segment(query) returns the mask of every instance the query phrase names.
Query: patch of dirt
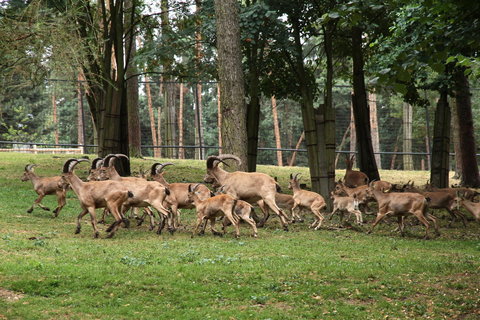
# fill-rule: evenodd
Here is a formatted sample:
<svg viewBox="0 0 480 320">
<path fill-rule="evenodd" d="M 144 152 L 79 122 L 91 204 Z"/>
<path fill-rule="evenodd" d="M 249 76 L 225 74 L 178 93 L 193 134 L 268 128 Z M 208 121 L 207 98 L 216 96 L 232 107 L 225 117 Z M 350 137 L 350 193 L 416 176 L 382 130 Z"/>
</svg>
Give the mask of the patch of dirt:
<svg viewBox="0 0 480 320">
<path fill-rule="evenodd" d="M 8 290 L 1 288 L 0 289 L 0 299 L 10 302 L 14 302 L 19 300 L 23 298 L 25 296 L 22 294 L 18 293 Z"/>
</svg>

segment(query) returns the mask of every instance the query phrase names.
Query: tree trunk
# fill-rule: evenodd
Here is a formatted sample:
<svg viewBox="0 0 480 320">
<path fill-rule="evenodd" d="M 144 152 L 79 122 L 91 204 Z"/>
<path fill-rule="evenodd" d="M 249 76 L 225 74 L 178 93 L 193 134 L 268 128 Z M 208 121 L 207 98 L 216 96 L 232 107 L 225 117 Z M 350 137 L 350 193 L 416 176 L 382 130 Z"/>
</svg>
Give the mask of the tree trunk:
<svg viewBox="0 0 480 320">
<path fill-rule="evenodd" d="M 305 131 L 303 131 L 295 147 L 296 150 L 298 150 L 300 148 L 301 144 L 303 141 L 305 137 Z M 297 152 L 298 151 L 294 151 L 292 154 L 292 156 L 289 162 L 289 166 L 294 166 L 295 164 Z"/>
<path fill-rule="evenodd" d="M 346 129 L 343 136 L 342 135 L 342 139 L 338 149 L 338 151 L 342 151 L 345 145 L 347 137 L 350 132 L 350 124 Z M 340 155 L 340 153 L 337 153 L 335 160 L 335 168 L 337 167 Z"/>
<path fill-rule="evenodd" d="M 476 158 L 476 150 L 474 132 L 474 126 L 472 114 L 471 93 L 470 94 L 469 82 L 465 72 L 464 68 L 460 68 L 455 74 L 455 84 L 456 102 L 459 125 L 460 148 L 462 163 L 462 175 L 461 184 L 465 186 L 477 188 L 480 187 L 480 179 L 478 166 Z"/>
<path fill-rule="evenodd" d="M 412 107 L 409 103 L 404 103 L 403 106 L 403 162 L 403 166 L 404 170 L 414 170 L 412 154 L 405 154 L 412 152 L 412 132 L 413 128 L 412 126 L 413 116 L 413 112 Z"/>
<path fill-rule="evenodd" d="M 240 158 L 243 163 L 237 169 L 247 171 L 247 137 L 246 114 L 245 97 L 240 40 L 239 11 L 239 3 L 235 0 L 214 0 L 217 37 L 218 65 L 218 71 L 220 86 L 220 91 L 222 94 L 221 104 L 222 124 L 222 139 L 223 146 L 222 153 L 234 154 Z"/>
<path fill-rule="evenodd" d="M 178 146 L 179 144 L 178 157 L 180 159 L 185 159 L 185 150 L 186 149 L 182 148 L 184 144 L 183 125 L 184 101 L 184 87 L 183 83 L 180 83 L 179 105 L 178 118 Z"/>
<path fill-rule="evenodd" d="M 448 102 L 448 97 L 447 88 L 440 89 L 440 97 L 438 101 L 435 116 L 434 131 L 432 152 L 431 176 L 430 181 L 433 186 L 441 188 L 448 187 L 449 177 L 449 161 L 450 139 L 450 120 L 451 116 L 450 109 Z"/>
<path fill-rule="evenodd" d="M 194 88 L 195 106 L 195 125 L 197 130 L 195 132 L 195 141 L 197 146 L 199 147 L 196 152 L 196 158 L 202 160 L 204 159 L 203 137 L 202 114 L 202 107 L 201 92 L 202 86 L 197 83 Z"/>
<path fill-rule="evenodd" d="M 59 145 L 59 137 L 58 126 L 57 111 L 57 107 L 56 98 L 55 94 L 52 94 L 52 108 L 53 120 L 54 134 L 54 138 L 55 144 Z"/>
<path fill-rule="evenodd" d="M 203 116 L 202 93 L 202 86 L 201 82 L 197 82 L 195 91 L 196 95 L 196 112 L 197 120 L 196 124 L 197 128 L 197 139 L 196 144 L 200 146 L 198 153 L 199 157 L 198 158 L 203 160 L 205 157 L 204 141 L 203 126 Z M 195 63 L 198 71 L 200 68 L 202 56 L 202 35 L 200 31 L 201 27 L 201 23 L 200 19 L 196 19 L 195 44 Z M 197 16 L 200 16 L 201 4 L 202 0 L 195 0 L 196 10 Z M 197 74 L 197 78 L 201 75 Z"/>
<path fill-rule="evenodd" d="M 320 161 L 324 162 L 323 166 L 326 170 L 327 175 L 322 182 L 322 187 L 321 192 L 328 204 L 328 210 L 331 210 L 330 191 L 333 190 L 335 182 L 335 154 L 336 150 L 335 129 L 335 112 L 333 102 L 333 78 L 334 74 L 333 61 L 333 33 L 335 28 L 335 24 L 329 23 L 324 28 L 324 45 L 326 56 L 326 66 L 327 70 L 326 77 L 324 103 L 324 124 L 317 129 L 324 134 L 325 157 L 320 157 Z"/>
<path fill-rule="evenodd" d="M 364 77 L 364 67 L 362 43 L 362 29 L 359 27 L 352 27 L 352 49 L 353 71 L 353 87 L 354 91 L 353 100 L 353 106 L 357 139 L 358 149 L 358 155 L 357 159 L 360 170 L 366 174 L 371 181 L 380 179 L 374 156 L 371 137 L 370 123 L 369 114 L 366 91 Z"/>
<path fill-rule="evenodd" d="M 128 121 L 128 133 L 129 155 L 132 157 L 142 157 L 139 111 L 138 71 L 133 59 L 135 57 L 137 49 L 135 36 L 136 32 L 134 23 L 133 22 L 135 15 L 135 0 L 125 1 L 126 10 L 125 15 L 125 44 L 124 44 L 127 62 L 126 71 L 126 92 Z"/>
<path fill-rule="evenodd" d="M 155 119 L 152 100 L 151 88 L 150 83 L 148 78 L 146 78 L 145 88 L 147 99 L 147 105 L 149 116 L 151 133 L 152 139 L 152 143 L 154 147 L 153 150 L 153 155 L 156 159 L 160 157 L 160 149 L 158 148 L 158 144 L 156 128 Z"/>
<path fill-rule="evenodd" d="M 277 149 L 281 149 L 281 141 L 280 130 L 279 125 L 277 108 L 277 104 L 275 96 L 272 96 L 271 99 L 272 111 L 274 130 L 275 139 L 276 143 L 276 147 Z M 281 150 L 277 150 L 277 165 L 279 166 L 283 166 L 283 161 L 282 152 Z"/>
<path fill-rule="evenodd" d="M 375 160 L 377 165 L 377 167 L 381 169 L 381 158 L 380 149 L 379 132 L 378 128 L 377 107 L 377 96 L 374 90 L 369 93 L 370 120 L 372 139 L 372 145 L 375 156 Z"/>
<path fill-rule="evenodd" d="M 85 131 L 84 124 L 85 126 L 84 116 L 83 93 L 83 88 L 82 90 L 83 85 L 82 82 L 81 82 L 83 78 L 79 72 L 78 78 L 77 91 L 77 144 L 83 146 L 81 147 L 82 151 L 81 153 L 87 153 L 84 151 L 86 151 L 84 147 L 85 143 Z"/>
<path fill-rule="evenodd" d="M 221 98 L 220 85 L 221 84 L 217 83 L 217 117 L 218 135 L 218 139 L 219 153 L 223 153 L 222 148 L 222 122 L 221 103 Z"/>
<path fill-rule="evenodd" d="M 162 116 L 162 104 L 164 107 L 164 101 L 165 101 L 164 97 L 164 93 L 163 89 L 164 85 L 164 80 L 163 75 L 161 78 L 160 76 L 159 91 L 159 95 L 160 99 L 163 103 L 159 105 L 157 109 L 157 142 L 160 147 L 163 143 L 162 136 L 162 128 L 161 124 Z M 163 153 L 162 148 L 157 148 L 158 150 L 158 155 L 161 159 Z"/>
<path fill-rule="evenodd" d="M 123 1 L 110 1 L 108 10 L 105 0 L 99 0 L 99 10 L 86 6 L 78 6 L 79 13 L 76 17 L 79 35 L 85 45 L 88 66 L 84 67 L 83 72 L 88 85 L 87 98 L 97 135 L 99 157 L 112 153 L 118 153 L 129 154 L 128 127 L 128 113 L 126 101 L 126 96 L 124 46 L 124 27 L 123 22 L 124 14 Z M 98 34 L 93 32 L 96 26 L 92 26 L 91 22 L 97 23 L 94 16 L 100 13 L 101 21 L 101 29 Z M 130 166 L 126 161 L 120 169 L 120 174 L 125 175 L 130 174 Z M 91 42 L 100 43 L 102 47 L 97 51 L 97 46 Z"/>
<path fill-rule="evenodd" d="M 175 119 L 175 88 L 171 74 L 172 72 L 173 56 L 166 56 L 162 62 L 163 67 L 164 93 L 164 103 L 165 128 L 164 132 L 165 142 L 166 146 L 171 146 L 175 145 L 176 136 Z M 161 26 L 162 38 L 166 44 L 169 40 L 168 39 L 171 35 L 172 31 L 169 16 L 169 0 L 161 0 Z M 169 158 L 175 158 L 175 150 L 171 148 L 167 148 L 164 155 Z"/>
<path fill-rule="evenodd" d="M 357 144 L 356 131 L 354 114 L 353 107 L 353 91 L 351 94 L 351 106 L 350 110 L 351 114 L 350 125 L 350 155 L 356 155 L 356 148 Z M 352 166 L 356 168 L 356 157 Z"/>
<path fill-rule="evenodd" d="M 460 145 L 459 126 L 460 122 L 458 116 L 456 102 L 454 99 L 450 99 L 451 107 L 451 116 L 452 114 L 451 120 L 452 136 L 453 146 L 455 155 L 454 160 L 454 168 L 455 174 L 453 179 L 461 179 L 462 170 L 461 167 L 461 161 L 462 161 Z"/>
</svg>

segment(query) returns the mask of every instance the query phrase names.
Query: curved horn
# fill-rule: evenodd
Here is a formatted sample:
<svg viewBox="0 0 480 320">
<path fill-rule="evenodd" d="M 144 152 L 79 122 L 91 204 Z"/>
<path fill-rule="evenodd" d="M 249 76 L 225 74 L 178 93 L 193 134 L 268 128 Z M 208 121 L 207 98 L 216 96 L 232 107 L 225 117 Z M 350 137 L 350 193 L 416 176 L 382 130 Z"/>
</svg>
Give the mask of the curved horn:
<svg viewBox="0 0 480 320">
<path fill-rule="evenodd" d="M 290 174 L 290 180 L 293 180 L 293 174 Z"/>
<path fill-rule="evenodd" d="M 29 164 L 25 166 L 25 171 L 32 171 L 33 167 L 35 167 L 38 165 L 34 164 Z"/>
<path fill-rule="evenodd" d="M 218 162 L 219 160 L 217 156 L 209 156 L 207 159 L 206 163 L 207 167 L 207 169 L 212 169 L 214 167 L 214 163 L 217 159 Z"/>
<path fill-rule="evenodd" d="M 190 192 L 194 192 L 196 189 L 200 184 L 201 183 L 198 183 L 194 185 L 193 184 L 189 184 L 188 191 Z"/>
<path fill-rule="evenodd" d="M 157 174 L 157 166 L 161 165 L 161 163 L 157 163 L 159 162 L 155 163 L 151 166 L 151 173 L 150 171 L 151 176 L 155 176 L 153 175 Z"/>
<path fill-rule="evenodd" d="M 129 157 L 127 155 L 123 154 L 115 154 L 116 157 L 121 157 L 125 158 L 129 161 L 130 161 Z"/>
<path fill-rule="evenodd" d="M 116 160 L 117 156 L 113 154 L 111 154 L 107 155 L 104 159 L 104 160 L 102 164 L 103 167 L 109 167 L 113 165 L 114 163 L 115 162 L 111 161 L 114 157 Z"/>
<path fill-rule="evenodd" d="M 220 160 L 232 159 L 236 161 L 238 165 L 241 165 L 242 163 L 241 159 L 238 157 L 234 155 L 230 154 L 222 154 L 217 157 L 219 161 Z"/>
<path fill-rule="evenodd" d="M 163 168 L 169 165 L 174 165 L 174 163 L 167 163 L 161 164 L 162 163 L 158 164 L 161 165 L 156 169 L 156 173 L 158 173 L 162 172 Z"/>
<path fill-rule="evenodd" d="M 91 169 L 100 169 L 98 168 L 102 165 L 103 159 L 104 158 L 98 157 L 93 160 L 92 161 Z"/>
<path fill-rule="evenodd" d="M 301 173 L 297 173 L 297 175 L 296 173 L 293 179 L 296 181 L 298 181 L 297 177 L 300 175 L 301 175 Z"/>
<path fill-rule="evenodd" d="M 73 158 L 69 159 L 64 163 L 63 169 L 63 173 L 67 173 L 71 171 L 69 171 L 70 165 L 73 162 L 78 162 L 78 160 Z"/>
<path fill-rule="evenodd" d="M 71 172 L 72 172 L 74 168 L 78 163 L 83 162 L 89 162 L 89 160 L 85 159 L 70 159 L 64 164 L 64 173 Z M 66 172 L 65 170 L 66 168 L 67 170 Z"/>
</svg>

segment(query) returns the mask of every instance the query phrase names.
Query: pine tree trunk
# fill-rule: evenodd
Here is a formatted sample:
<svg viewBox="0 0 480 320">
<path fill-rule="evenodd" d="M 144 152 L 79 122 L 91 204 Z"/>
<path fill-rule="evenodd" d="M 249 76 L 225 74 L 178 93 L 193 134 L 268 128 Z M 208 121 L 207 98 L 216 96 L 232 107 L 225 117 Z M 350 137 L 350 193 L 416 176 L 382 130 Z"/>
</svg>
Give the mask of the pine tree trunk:
<svg viewBox="0 0 480 320">
<path fill-rule="evenodd" d="M 57 107 L 56 98 L 55 94 L 52 94 L 52 108 L 53 120 L 54 134 L 54 138 L 55 144 L 59 145 L 59 137 L 58 126 L 57 111 Z"/>
<path fill-rule="evenodd" d="M 150 124 L 150 128 L 152 139 L 152 143 L 154 147 L 153 150 L 153 154 L 155 158 L 159 158 L 160 156 L 160 150 L 158 147 L 157 134 L 156 129 L 155 118 L 154 114 L 152 98 L 151 89 L 150 83 L 148 78 L 146 78 L 145 88 L 147 99 L 147 107 L 149 116 Z"/>
<path fill-rule="evenodd" d="M 221 84 L 217 83 L 217 117 L 218 135 L 218 139 L 219 153 L 223 153 L 222 148 L 222 122 L 221 103 L 221 98 L 220 85 Z"/>
<path fill-rule="evenodd" d="M 300 147 L 305 137 L 305 131 L 303 131 L 295 147 L 296 150 L 298 150 Z M 294 151 L 292 154 L 292 156 L 289 163 L 289 166 L 294 166 L 296 161 L 296 159 L 297 151 Z"/>
<path fill-rule="evenodd" d="M 350 132 L 350 124 L 346 129 L 343 136 L 342 135 L 342 139 L 338 149 L 338 151 L 342 151 L 345 145 L 347 138 L 347 137 Z M 335 167 L 337 167 L 340 155 L 340 153 L 337 153 L 335 160 Z"/>
<path fill-rule="evenodd" d="M 412 152 L 412 133 L 413 127 L 412 129 L 413 113 L 412 107 L 409 103 L 404 103 L 403 106 L 403 162 L 403 166 L 404 170 L 414 170 L 412 154 L 405 154 Z"/>
<path fill-rule="evenodd" d="M 456 103 L 459 122 L 458 128 L 459 128 L 460 145 L 462 164 L 462 175 L 461 183 L 462 185 L 476 188 L 480 187 L 480 179 L 478 166 L 476 156 L 476 151 L 474 131 L 474 126 L 472 112 L 471 96 L 468 78 L 465 74 L 464 68 L 460 68 L 455 73 L 455 83 Z"/>
<path fill-rule="evenodd" d="M 460 144 L 459 127 L 460 122 L 458 118 L 457 108 L 455 99 L 450 99 L 451 109 L 451 113 L 452 117 L 451 118 L 452 138 L 455 156 L 454 159 L 454 164 L 455 174 L 453 179 L 460 179 L 462 174 L 461 163 L 462 160 Z"/>
<path fill-rule="evenodd" d="M 203 137 L 202 114 L 202 107 L 201 92 L 202 88 L 201 84 L 197 83 L 194 89 L 195 103 L 195 116 L 196 136 L 195 134 L 196 139 L 196 143 L 199 147 L 197 150 L 197 155 L 198 155 L 197 159 L 203 160 L 204 158 Z"/>
<path fill-rule="evenodd" d="M 83 92 L 82 88 L 83 84 L 82 85 L 81 81 L 83 78 L 80 73 L 78 76 L 77 93 L 77 144 L 82 146 L 81 149 L 81 153 L 86 153 L 86 151 L 84 147 L 85 143 L 85 139 L 84 116 Z"/>
<path fill-rule="evenodd" d="M 356 155 L 357 142 L 356 133 L 355 121 L 353 107 L 353 91 L 351 94 L 351 101 L 350 116 L 351 114 L 350 121 L 350 156 L 352 155 Z M 354 162 L 351 166 L 356 167 L 356 156 Z"/>
<path fill-rule="evenodd" d="M 450 140 L 450 129 L 451 117 L 450 108 L 448 102 L 448 97 L 447 88 L 440 89 L 440 97 L 438 101 L 435 115 L 434 132 L 432 152 L 431 176 L 430 181 L 433 186 L 440 188 L 448 187 L 449 177 L 449 162 Z"/>
<path fill-rule="evenodd" d="M 374 156 L 372 144 L 369 114 L 367 99 L 364 76 L 364 67 L 362 43 L 362 29 L 359 27 L 352 27 L 352 49 L 353 71 L 353 87 L 354 91 L 353 100 L 353 105 L 358 149 L 358 155 L 357 159 L 360 170 L 368 176 L 371 181 L 380 179 Z"/>
<path fill-rule="evenodd" d="M 221 103 L 222 125 L 222 139 L 223 146 L 222 153 L 234 154 L 240 158 L 243 163 L 237 169 L 247 171 L 247 139 L 246 110 L 244 88 L 244 77 L 242 67 L 242 62 L 240 40 L 239 11 L 239 3 L 235 0 L 214 0 L 216 21 L 218 61 L 218 71 L 220 86 L 220 91 L 222 95 Z"/>
<path fill-rule="evenodd" d="M 185 159 L 185 150 L 186 149 L 182 148 L 184 144 L 183 126 L 184 100 L 184 87 L 183 83 L 180 83 L 180 90 L 178 118 L 178 132 L 179 142 L 178 142 L 180 149 L 179 147 L 178 155 L 179 159 Z"/>
<path fill-rule="evenodd" d="M 375 154 L 375 160 L 378 168 L 381 169 L 381 164 L 382 164 L 381 160 L 380 147 L 379 132 L 378 128 L 377 107 L 377 96 L 375 91 L 369 93 L 370 120 L 371 128 L 372 140 L 372 144 L 373 150 Z"/>
<path fill-rule="evenodd" d="M 272 111 L 274 130 L 275 139 L 276 143 L 276 147 L 277 149 L 281 149 L 281 141 L 280 130 L 279 125 L 277 108 L 277 104 L 275 96 L 272 96 L 271 99 Z M 279 166 L 283 166 L 283 161 L 282 152 L 281 150 L 277 150 L 277 165 Z"/>
</svg>

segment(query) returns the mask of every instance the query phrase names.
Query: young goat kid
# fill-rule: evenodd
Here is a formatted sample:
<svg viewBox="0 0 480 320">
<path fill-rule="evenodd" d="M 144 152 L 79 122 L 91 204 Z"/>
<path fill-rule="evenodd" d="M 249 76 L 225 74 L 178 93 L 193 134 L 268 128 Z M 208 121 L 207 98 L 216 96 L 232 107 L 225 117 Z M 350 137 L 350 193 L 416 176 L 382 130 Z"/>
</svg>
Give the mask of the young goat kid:
<svg viewBox="0 0 480 320">
<path fill-rule="evenodd" d="M 252 227 L 253 233 L 253 237 L 257 237 L 257 229 L 254 221 L 250 216 L 250 210 L 235 210 L 236 201 L 231 195 L 223 194 L 214 196 L 205 200 L 201 200 L 196 192 L 200 184 L 195 185 L 189 185 L 188 201 L 195 205 L 197 213 L 197 223 L 192 235 L 198 234 L 198 230 L 202 224 L 204 220 L 210 220 L 212 233 L 215 235 L 223 235 L 225 232 L 225 228 L 226 224 L 224 222 L 223 233 L 221 233 L 215 230 L 215 226 L 216 218 L 221 217 L 229 220 L 234 225 L 236 237 L 240 237 L 239 224 L 241 218 Z M 204 231 L 205 227 L 201 230 Z"/>
<path fill-rule="evenodd" d="M 33 164 L 25 165 L 25 171 L 21 179 L 24 182 L 30 180 L 32 183 L 35 191 L 38 195 L 38 198 L 34 202 L 32 206 L 26 212 L 31 213 L 36 205 L 37 205 L 44 210 L 49 211 L 49 208 L 41 204 L 42 199 L 47 195 L 51 195 L 55 194 L 57 198 L 58 206 L 53 211 L 55 217 L 57 217 L 61 210 L 66 204 L 66 190 L 65 186 L 61 182 L 61 176 L 47 177 L 40 177 L 35 174 L 33 168 L 38 165 Z"/>
<path fill-rule="evenodd" d="M 320 228 L 324 218 L 323 214 L 321 212 L 322 209 L 326 208 L 326 204 L 324 198 L 320 195 L 314 192 L 301 189 L 299 185 L 299 179 L 297 179 L 298 175 L 297 173 L 294 177 L 291 173 L 288 188 L 293 191 L 293 198 L 295 203 L 293 209 L 299 208 L 300 212 L 304 208 L 309 210 L 313 213 L 315 217 L 315 221 L 310 225 L 310 228 L 314 228 L 314 230 L 318 230 Z"/>
<path fill-rule="evenodd" d="M 340 196 L 336 194 L 332 190 L 330 198 L 333 200 L 333 209 L 331 214 L 331 218 L 338 210 L 340 213 L 340 224 L 343 219 L 343 215 L 345 211 L 351 214 L 355 215 L 357 224 L 363 224 L 363 219 L 361 211 L 358 209 L 359 203 L 356 194 L 353 194 L 353 196 Z"/>
</svg>

